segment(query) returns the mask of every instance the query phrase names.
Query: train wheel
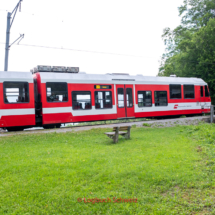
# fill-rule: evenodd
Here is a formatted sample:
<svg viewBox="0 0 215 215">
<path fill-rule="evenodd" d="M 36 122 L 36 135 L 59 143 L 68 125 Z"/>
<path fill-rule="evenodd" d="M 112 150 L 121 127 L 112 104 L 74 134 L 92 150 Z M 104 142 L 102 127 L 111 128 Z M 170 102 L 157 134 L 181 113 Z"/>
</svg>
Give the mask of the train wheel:
<svg viewBox="0 0 215 215">
<path fill-rule="evenodd" d="M 8 132 L 21 131 L 23 131 L 25 129 L 21 127 L 7 127 L 6 130 L 7 128 Z"/>
<path fill-rule="evenodd" d="M 49 129 L 60 128 L 61 124 L 55 124 L 53 125 L 43 125 L 44 130 L 45 129 Z"/>
<path fill-rule="evenodd" d="M 55 127 L 48 125 L 44 125 L 43 128 L 46 129 L 51 129 Z"/>
</svg>

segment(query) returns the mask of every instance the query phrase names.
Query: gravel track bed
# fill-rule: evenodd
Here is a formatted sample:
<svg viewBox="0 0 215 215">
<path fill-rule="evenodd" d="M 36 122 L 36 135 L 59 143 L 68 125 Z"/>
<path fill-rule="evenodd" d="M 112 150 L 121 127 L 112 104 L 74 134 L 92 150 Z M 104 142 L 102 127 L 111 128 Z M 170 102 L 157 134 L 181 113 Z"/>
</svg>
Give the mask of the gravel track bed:
<svg viewBox="0 0 215 215">
<path fill-rule="evenodd" d="M 160 120 L 144 121 L 132 122 L 124 123 L 99 125 L 74 127 L 69 127 L 57 129 L 49 129 L 31 130 L 19 132 L 2 132 L 0 133 L 0 137 L 7 136 L 25 134 L 47 133 L 55 132 L 57 133 L 74 132 L 88 130 L 99 128 L 112 128 L 116 126 L 130 126 L 135 125 L 138 127 L 172 127 L 178 125 L 196 125 L 203 121 L 204 122 L 209 122 L 209 116 L 201 116 L 197 117 L 192 117 L 180 118 L 170 119 Z"/>
</svg>

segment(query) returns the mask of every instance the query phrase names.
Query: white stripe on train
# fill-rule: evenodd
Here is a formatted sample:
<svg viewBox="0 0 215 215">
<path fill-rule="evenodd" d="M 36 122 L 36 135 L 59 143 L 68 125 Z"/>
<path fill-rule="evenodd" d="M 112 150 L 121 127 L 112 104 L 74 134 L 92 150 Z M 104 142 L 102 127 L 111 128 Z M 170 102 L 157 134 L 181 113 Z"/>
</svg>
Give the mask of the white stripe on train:
<svg viewBox="0 0 215 215">
<path fill-rule="evenodd" d="M 0 109 L 0 118 L 3 116 L 8 116 L 23 115 L 35 115 L 35 109 L 33 108 L 29 108 L 27 109 Z"/>
<path fill-rule="evenodd" d="M 181 110 L 198 110 L 202 109 L 202 106 L 205 109 L 210 109 L 210 107 L 211 103 L 209 102 L 199 103 L 201 102 L 191 102 L 187 103 L 168 103 L 168 106 L 155 106 L 155 104 L 152 104 L 152 107 L 138 107 L 137 103 L 135 106 L 135 113 L 146 112 L 166 111 Z"/>
<path fill-rule="evenodd" d="M 80 116 L 97 115 L 114 114 L 118 113 L 117 112 L 116 107 L 117 106 L 113 105 L 113 108 L 109 109 L 95 109 L 95 106 L 92 106 L 92 109 L 82 110 L 73 110 L 72 107 L 67 107 L 51 108 L 43 108 L 43 114 L 58 113 L 72 113 L 73 116 Z"/>
<path fill-rule="evenodd" d="M 199 110 L 203 108 L 206 109 L 210 109 L 211 102 L 200 103 L 194 102 L 192 103 L 169 103 L 168 106 L 155 106 L 153 103 L 152 107 L 138 107 L 137 103 L 135 106 L 135 113 L 148 112 L 166 111 L 189 110 Z M 112 109 L 95 109 L 95 106 L 92 106 L 92 109 L 86 110 L 73 110 L 72 107 L 69 107 L 43 108 L 43 114 L 64 113 L 72 113 L 73 116 L 83 116 L 98 115 L 113 114 L 117 114 L 116 106 L 114 104 Z M 175 105 L 179 105 L 177 106 L 175 108 Z"/>
<path fill-rule="evenodd" d="M 168 106 L 161 106 L 163 107 L 153 105 L 152 107 L 139 107 L 136 103 L 135 108 L 135 113 L 146 112 L 168 111 L 187 110 L 199 110 L 203 108 L 206 109 L 210 109 L 211 102 L 206 102 L 200 103 L 194 102 L 192 103 L 169 103 Z M 60 113 L 72 113 L 73 116 L 80 116 L 95 115 L 116 114 L 117 114 L 116 104 L 115 106 L 114 104 L 112 109 L 95 109 L 95 106 L 92 106 L 92 109 L 88 110 L 73 110 L 71 106 L 69 107 L 63 107 L 47 108 L 43 108 L 43 114 Z M 34 115 L 35 113 L 35 109 L 33 108 L 29 108 L 27 109 L 0 109 L 0 117 L 5 116 L 26 115 Z M 178 104 L 177 108 L 174 106 Z"/>
</svg>

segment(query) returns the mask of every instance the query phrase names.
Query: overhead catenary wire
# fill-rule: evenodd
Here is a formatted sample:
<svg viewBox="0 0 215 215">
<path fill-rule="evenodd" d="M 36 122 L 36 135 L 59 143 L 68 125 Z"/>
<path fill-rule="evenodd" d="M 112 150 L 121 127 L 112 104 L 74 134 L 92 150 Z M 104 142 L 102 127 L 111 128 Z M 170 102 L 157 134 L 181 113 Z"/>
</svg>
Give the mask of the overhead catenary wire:
<svg viewBox="0 0 215 215">
<path fill-rule="evenodd" d="M 133 55 L 118 53 L 105 52 L 99 51 L 85 50 L 75 49 L 60 47 L 56 47 L 41 45 L 23 44 L 14 44 L 17 45 L 29 47 L 39 48 L 54 49 L 71 51 L 82 52 L 98 54 L 116 55 L 121 56 L 129 57 L 144 58 L 152 58 L 156 59 L 160 62 L 161 60 L 156 57 L 148 56 L 141 56 Z M 182 62 L 199 63 L 204 64 L 208 64 L 215 65 L 215 61 L 214 63 L 210 62 L 206 62 L 192 61 L 182 60 Z M 22 13 L 34 16 L 47 16 L 47 14 L 34 13 L 22 12 Z M 12 10 L 10 10 L 4 9 L 0 9 L 0 11 L 2 11 L 7 12 Z M 63 22 L 63 20 L 59 20 L 57 21 Z M 0 42 L 0 44 L 6 44 L 1 42 Z"/>
<path fill-rule="evenodd" d="M 49 49 L 64 50 L 71 51 L 82 52 L 98 54 L 115 55 L 128 57 L 145 58 L 153 58 L 157 60 L 158 60 L 157 57 L 147 56 L 143 56 L 129 55 L 120 53 L 116 53 L 104 52 L 99 51 L 85 50 L 75 49 L 60 47 L 55 47 L 40 45 L 23 44 L 16 44 L 14 45 L 21 46 L 31 47 L 38 48 L 44 48 Z M 214 63 L 210 62 L 206 62 L 192 61 L 184 61 L 184 60 L 181 62 L 186 62 L 204 64 L 210 64 L 215 65 L 215 61 Z M 0 42 L 0 44 L 5 45 L 5 43 L 4 42 Z"/>
<path fill-rule="evenodd" d="M 14 45 L 21 46 L 31 47 L 38 48 L 44 48 L 48 49 L 65 50 L 72 51 L 83 52 L 92 53 L 99 54 L 116 55 L 129 57 L 144 58 L 156 58 L 157 60 L 157 57 L 153 57 L 141 56 L 131 55 L 119 53 L 103 52 L 99 51 L 85 50 L 75 49 L 60 47 L 55 47 L 40 45 L 23 44 L 16 44 Z M 0 42 L 0 44 L 4 44 L 6 43 Z"/>
<path fill-rule="evenodd" d="M 146 56 L 141 56 L 126 54 L 118 53 L 104 52 L 100 51 L 84 50 L 75 49 L 59 47 L 55 47 L 40 45 L 24 44 L 17 44 L 15 45 L 26 46 L 32 47 L 39 48 L 56 49 L 63 50 L 73 51 L 82 52 L 98 54 L 115 55 L 128 57 L 145 58 L 151 58 L 155 59 L 159 61 L 158 57 Z M 37 16 L 46 16 L 47 18 L 47 14 L 33 13 L 23 12 L 23 11 L 21 12 L 28 15 Z M 8 11 L 10 10 L 0 9 L 0 11 Z M 62 22 L 64 22 L 64 19 L 60 20 L 57 21 Z M 1 42 L 0 42 L 0 44 L 6 44 Z"/>
<path fill-rule="evenodd" d="M 157 60 L 159 59 L 156 57 L 140 56 L 126 54 L 118 53 L 112 53 L 99 51 L 85 50 L 73 49 L 69 48 L 57 47 L 53 47 L 41 45 L 24 44 L 17 44 L 15 45 L 26 46 L 32 47 L 39 48 L 56 49 L 63 50 L 73 51 L 82 52 L 98 54 L 100 54 L 115 55 L 128 57 L 145 58 L 153 58 Z M 41 14 L 33 13 L 21 12 L 23 13 L 34 16 L 36 15 L 37 16 L 48 16 L 45 14 Z M 4 10 L 0 9 L 0 11 L 7 11 L 9 10 Z M 59 20 L 57 21 L 64 22 L 64 20 L 63 20 Z M 0 44 L 6 44 L 1 42 L 0 42 Z"/>
</svg>

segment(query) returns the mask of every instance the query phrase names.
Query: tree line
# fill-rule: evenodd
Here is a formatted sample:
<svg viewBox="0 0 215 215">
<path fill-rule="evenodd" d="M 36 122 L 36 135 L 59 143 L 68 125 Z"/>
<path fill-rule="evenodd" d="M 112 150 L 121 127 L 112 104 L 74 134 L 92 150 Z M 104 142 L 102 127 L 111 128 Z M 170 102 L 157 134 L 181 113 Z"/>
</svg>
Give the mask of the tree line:
<svg viewBox="0 0 215 215">
<path fill-rule="evenodd" d="M 170 76 L 172 73 L 180 77 L 194 77 L 201 78 L 208 83 L 210 91 L 213 105 L 215 102 L 215 0 L 184 0 L 183 5 L 179 7 L 179 15 L 181 18 L 181 23 L 179 26 L 172 30 L 169 28 L 165 28 L 162 37 L 166 46 L 166 52 L 163 54 L 159 71 L 158 76 Z"/>
</svg>

